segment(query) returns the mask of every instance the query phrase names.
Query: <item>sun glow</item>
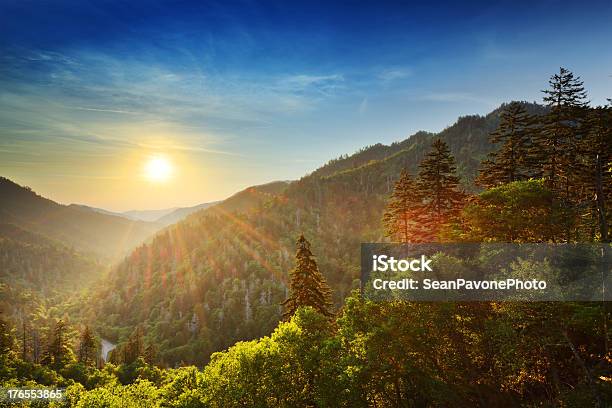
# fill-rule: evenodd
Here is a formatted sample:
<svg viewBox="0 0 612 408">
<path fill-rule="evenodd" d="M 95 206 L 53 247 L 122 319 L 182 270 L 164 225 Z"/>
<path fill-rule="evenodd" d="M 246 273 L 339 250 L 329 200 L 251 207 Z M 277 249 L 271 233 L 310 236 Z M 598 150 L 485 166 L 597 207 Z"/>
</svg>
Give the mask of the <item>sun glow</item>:
<svg viewBox="0 0 612 408">
<path fill-rule="evenodd" d="M 158 182 L 162 182 L 168 180 L 172 173 L 172 166 L 169 160 L 162 156 L 156 156 L 150 158 L 145 165 L 145 174 L 146 178 L 152 181 Z"/>
</svg>

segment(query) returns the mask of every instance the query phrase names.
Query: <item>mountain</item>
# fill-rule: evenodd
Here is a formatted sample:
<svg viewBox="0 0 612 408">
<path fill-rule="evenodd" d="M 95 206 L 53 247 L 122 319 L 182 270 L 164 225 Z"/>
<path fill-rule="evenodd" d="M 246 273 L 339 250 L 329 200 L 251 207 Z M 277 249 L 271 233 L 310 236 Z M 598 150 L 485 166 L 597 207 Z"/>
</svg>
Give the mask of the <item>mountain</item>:
<svg viewBox="0 0 612 408">
<path fill-rule="evenodd" d="M 43 235 L 85 254 L 92 254 L 99 258 L 108 260 L 116 259 L 129 251 L 159 230 L 160 226 L 153 223 L 129 220 L 122 217 L 101 213 L 86 207 L 71 205 L 62 205 L 38 195 L 29 188 L 21 186 L 5 178 L 0 178 L 0 223 L 7 224 L 13 224 L 24 230 Z"/>
<path fill-rule="evenodd" d="M 291 183 L 288 181 L 276 181 L 265 184 L 249 187 L 220 202 L 211 208 L 214 210 L 219 210 L 233 212 L 246 212 L 251 211 L 258 207 L 263 205 L 271 199 L 283 193 Z"/>
<path fill-rule="evenodd" d="M 50 300 L 56 298 L 66 299 L 80 290 L 88 286 L 102 275 L 106 269 L 103 265 L 88 257 L 56 241 L 39 234 L 24 230 L 15 225 L 1 223 L 0 228 L 0 309 L 13 315 L 37 310 L 40 305 L 49 305 Z"/>
<path fill-rule="evenodd" d="M 122 213 L 115 212 L 99 208 L 89 206 L 80 204 L 74 204 L 74 203 L 69 205 L 69 206 L 79 208 L 84 210 L 88 210 L 107 215 L 122 217 L 136 220 L 136 218 L 133 218 L 126 216 Z"/>
<path fill-rule="evenodd" d="M 474 190 L 473 180 L 481 160 L 496 147 L 488 142 L 488 135 L 498 124 L 502 107 L 484 116 L 464 116 L 440 133 L 419 132 L 404 140 L 390 145 L 377 144 L 332 161 L 297 181 L 272 183 L 246 189 L 216 205 L 197 212 L 160 232 L 153 240 L 138 248 L 111 272 L 107 281 L 95 289 L 85 317 L 96 322 L 96 328 L 104 337 L 116 342 L 124 341 L 137 325 L 145 328 L 149 342 L 159 345 L 161 360 L 171 365 L 183 362 L 204 364 L 212 352 L 221 350 L 238 341 L 268 335 L 281 317 L 280 303 L 285 299 L 287 274 L 292 269 L 296 237 L 302 233 L 310 240 L 320 269 L 334 290 L 335 304 L 339 306 L 351 290 L 359 287 L 359 250 L 361 242 L 376 242 L 384 239 L 381 221 L 386 201 L 403 167 L 415 174 L 419 163 L 436 137 L 446 140 L 457 160 L 457 166 L 466 190 Z M 524 103 L 531 113 L 543 112 L 542 106 Z"/>
<path fill-rule="evenodd" d="M 163 209 L 155 210 L 132 210 L 120 213 L 119 215 L 130 219 L 135 220 L 150 222 L 155 222 L 164 217 L 179 209 L 177 206 L 172 208 Z"/>
<path fill-rule="evenodd" d="M 220 202 L 209 202 L 190 207 L 177 208 L 170 212 L 153 221 L 160 224 L 166 226 L 173 224 L 179 221 L 196 212 L 210 207 L 219 203 Z"/>
<path fill-rule="evenodd" d="M 370 173 L 377 168 L 391 170 L 393 175 L 397 176 L 398 166 L 404 167 L 414 175 L 422 158 L 427 151 L 433 138 L 440 138 L 448 144 L 457 162 L 458 171 L 462 178 L 465 186 L 470 189 L 474 188 L 473 180 L 477 173 L 481 160 L 496 147 L 488 141 L 488 136 L 498 125 L 501 112 L 506 108 L 507 104 L 503 104 L 499 107 L 486 115 L 472 115 L 460 117 L 454 124 L 437 133 L 420 131 L 402 141 L 396 142 L 390 145 L 377 144 L 363 148 L 354 154 L 342 156 L 329 162 L 309 175 L 305 179 L 336 177 L 343 177 L 352 172 L 361 172 Z M 548 108 L 535 103 L 521 102 L 528 113 L 534 115 L 540 115 L 546 112 Z"/>
<path fill-rule="evenodd" d="M 195 212 L 210 207 L 220 202 L 220 201 L 205 203 L 189 207 L 177 207 L 155 210 L 132 210 L 124 212 L 114 212 L 99 208 L 76 204 L 71 204 L 70 206 L 93 211 L 103 214 L 121 217 L 136 221 L 143 221 L 156 224 L 161 228 L 175 223 L 185 218 Z"/>
</svg>

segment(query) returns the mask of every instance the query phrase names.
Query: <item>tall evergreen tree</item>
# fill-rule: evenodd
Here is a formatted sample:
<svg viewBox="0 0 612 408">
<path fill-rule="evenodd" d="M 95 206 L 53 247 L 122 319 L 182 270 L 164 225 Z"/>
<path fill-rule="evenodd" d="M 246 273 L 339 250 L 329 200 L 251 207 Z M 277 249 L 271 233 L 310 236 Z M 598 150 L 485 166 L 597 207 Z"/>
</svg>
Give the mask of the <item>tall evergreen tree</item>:
<svg viewBox="0 0 612 408">
<path fill-rule="evenodd" d="M 157 357 L 157 351 L 154 345 L 152 344 L 148 344 L 145 348 L 143 353 L 143 357 L 145 361 L 147 364 L 151 365 L 155 364 Z"/>
<path fill-rule="evenodd" d="M 96 362 L 97 349 L 96 345 L 96 341 L 88 325 L 85 328 L 81 335 L 79 346 L 78 355 L 78 361 L 86 365 L 94 365 Z"/>
<path fill-rule="evenodd" d="M 3 356 L 11 354 L 15 346 L 15 341 L 14 330 L 6 320 L 0 315 L 0 356 Z"/>
<path fill-rule="evenodd" d="M 543 91 L 545 95 L 543 100 L 551 110 L 545 117 L 535 138 L 532 153 L 533 159 L 541 164 L 539 175 L 545 178 L 547 185 L 553 192 L 556 199 L 561 200 L 565 213 L 565 241 L 570 241 L 576 219 L 576 196 L 574 192 L 579 171 L 578 148 L 580 139 L 585 134 L 584 117 L 585 109 L 588 105 L 586 93 L 581 79 L 565 68 L 560 68 L 559 73 L 552 76 L 549 81 L 550 88 Z M 557 204 L 551 203 L 551 207 Z"/>
<path fill-rule="evenodd" d="M 9 323 L 2 315 L 0 310 L 0 382 L 3 382 L 11 378 L 15 378 L 16 373 L 13 365 L 18 354 L 14 352 L 16 342 L 14 330 Z"/>
<path fill-rule="evenodd" d="M 579 169 L 577 176 L 581 187 L 579 192 L 586 211 L 580 211 L 583 215 L 583 226 L 592 226 L 589 238 L 594 239 L 596 234 L 601 242 L 610 242 L 610 228 L 612 205 L 612 107 L 598 107 L 589 109 L 586 122 L 588 130 L 580 146 L 580 151 L 583 165 Z"/>
<path fill-rule="evenodd" d="M 549 81 L 550 89 L 541 91 L 545 94 L 543 100 L 551 110 L 544 118 L 541 128 L 537 135 L 533 153 L 539 160 L 541 164 L 541 174 L 547 179 L 547 183 L 554 189 L 560 189 L 561 179 L 566 178 L 571 171 L 569 167 L 576 156 L 576 141 L 580 134 L 584 110 L 588 103 L 586 99 L 587 95 L 580 77 L 575 77 L 573 73 L 561 67 L 559 73 L 552 76 Z"/>
<path fill-rule="evenodd" d="M 139 326 L 133 331 L 123 349 L 123 363 L 128 364 L 132 363 L 144 354 L 144 336 L 142 328 Z"/>
<path fill-rule="evenodd" d="M 511 182 L 528 179 L 531 174 L 529 160 L 530 130 L 533 120 L 520 102 L 512 102 L 502 111 L 498 128 L 491 134 L 489 139 L 491 143 L 499 145 L 497 150 L 489 154 L 489 158 L 483 161 L 477 183 L 488 188 Z"/>
<path fill-rule="evenodd" d="M 63 320 L 59 320 L 56 324 L 48 339 L 47 348 L 43 357 L 43 363 L 55 369 L 61 368 L 67 364 L 73 355 L 68 344 L 67 335 L 67 326 Z"/>
<path fill-rule="evenodd" d="M 302 234 L 297 241 L 296 264 L 290 275 L 290 296 L 281 304 L 286 308 L 282 318 L 287 319 L 291 317 L 299 307 L 306 306 L 310 306 L 323 315 L 329 317 L 333 316 L 331 309 L 332 305 L 331 298 L 331 290 L 324 277 L 319 270 L 310 248 L 310 244 Z"/>
<path fill-rule="evenodd" d="M 385 212 L 383 216 L 383 222 L 387 236 L 397 239 L 397 241 L 405 243 L 412 242 L 419 242 L 422 238 L 422 224 L 423 212 L 422 197 L 417 183 L 406 170 L 402 170 L 399 180 L 396 183 Z"/>
<path fill-rule="evenodd" d="M 455 161 L 446 143 L 440 139 L 436 139 L 432 145 L 432 149 L 421 162 L 418 183 L 423 195 L 426 214 L 422 222 L 425 230 L 424 240 L 437 240 L 441 228 L 453 220 L 458 214 L 464 202 L 465 195 L 459 188 L 459 179 L 456 173 Z"/>
</svg>

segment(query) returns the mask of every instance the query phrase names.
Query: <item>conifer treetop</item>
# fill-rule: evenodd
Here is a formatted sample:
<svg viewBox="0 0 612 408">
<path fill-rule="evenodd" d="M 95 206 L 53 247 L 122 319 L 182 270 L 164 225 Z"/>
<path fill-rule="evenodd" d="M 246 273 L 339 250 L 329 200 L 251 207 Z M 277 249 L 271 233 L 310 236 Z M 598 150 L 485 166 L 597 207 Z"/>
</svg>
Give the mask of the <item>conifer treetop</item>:
<svg viewBox="0 0 612 408">
<path fill-rule="evenodd" d="M 331 309 L 332 304 L 331 299 L 331 290 L 322 274 L 319 270 L 310 248 L 312 247 L 302 233 L 296 243 L 296 264 L 294 268 L 290 273 L 290 296 L 282 303 L 285 308 L 284 319 L 290 318 L 300 306 L 310 306 L 323 315 L 327 317 L 333 316 Z"/>
</svg>

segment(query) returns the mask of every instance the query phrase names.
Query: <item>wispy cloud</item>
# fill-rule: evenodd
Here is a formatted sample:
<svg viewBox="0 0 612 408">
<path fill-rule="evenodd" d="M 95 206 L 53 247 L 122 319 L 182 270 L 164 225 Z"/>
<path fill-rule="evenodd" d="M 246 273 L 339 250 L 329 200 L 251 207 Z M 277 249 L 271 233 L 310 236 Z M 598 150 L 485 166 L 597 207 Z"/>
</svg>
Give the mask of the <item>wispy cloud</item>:
<svg viewBox="0 0 612 408">
<path fill-rule="evenodd" d="M 402 79 L 409 77 L 413 75 L 412 69 L 404 67 L 405 68 L 392 68 L 386 69 L 380 72 L 377 76 L 381 81 L 386 82 L 390 82 Z"/>
<path fill-rule="evenodd" d="M 333 95 L 337 91 L 342 88 L 345 80 L 343 75 L 339 74 L 321 75 L 298 74 L 281 78 L 277 83 L 277 91 L 282 93 L 286 92 L 304 94 L 312 93 L 316 95 L 328 97 Z"/>
<path fill-rule="evenodd" d="M 312 86 L 327 86 L 334 85 L 340 82 L 344 81 L 344 76 L 339 74 L 327 75 L 311 75 L 301 74 L 287 77 L 282 79 L 281 82 L 288 85 L 293 86 L 297 89 L 305 89 Z"/>
<path fill-rule="evenodd" d="M 310 110 L 323 98 L 331 96 L 343 85 L 344 77 L 340 74 L 319 75 L 303 74 L 251 78 L 203 72 L 198 66 L 189 71 L 180 66 L 165 66 L 141 62 L 137 59 L 126 61 L 101 53 L 85 52 L 68 55 L 45 51 L 30 52 L 28 58 L 17 61 L 11 60 L 4 69 L 14 73 L 10 86 L 21 95 L 31 94 L 34 99 L 41 97 L 63 103 L 67 109 L 101 113 L 138 114 L 189 122 L 193 117 L 210 119 L 214 122 L 224 121 L 259 122 L 267 116 Z M 47 86 L 27 86 L 27 80 L 33 77 Z M 20 81 L 15 81 L 15 75 L 22 77 Z M 0 58 L 7 62 L 10 58 L 6 56 Z"/>
<path fill-rule="evenodd" d="M 155 140 L 168 139 L 174 142 L 164 145 L 166 149 L 223 155 L 239 156 L 230 145 L 237 134 L 252 134 L 253 130 L 270 128 L 272 122 L 282 117 L 311 111 L 342 88 L 345 76 L 337 73 L 323 74 L 272 75 L 250 78 L 234 74 L 222 74 L 172 65 L 148 64 L 137 59 L 126 61 L 100 52 L 74 51 L 70 54 L 47 51 L 32 51 L 19 58 L 10 55 L 0 56 L 0 63 L 6 62 L 1 70 L 10 74 L 0 79 L 0 146 L 19 139 L 39 144 L 45 138 L 70 141 L 69 149 L 86 149 L 88 145 L 95 144 L 109 149 L 156 148 Z"/>
<path fill-rule="evenodd" d="M 140 113 L 138 112 L 130 111 L 126 110 L 112 109 L 99 108 L 83 107 L 65 106 L 69 109 L 81 110 L 85 111 L 98 112 L 112 113 L 123 114 L 135 115 Z"/>
<path fill-rule="evenodd" d="M 367 111 L 368 105 L 368 99 L 366 96 L 365 99 L 364 97 L 359 105 L 358 112 L 362 115 Z"/>
</svg>

